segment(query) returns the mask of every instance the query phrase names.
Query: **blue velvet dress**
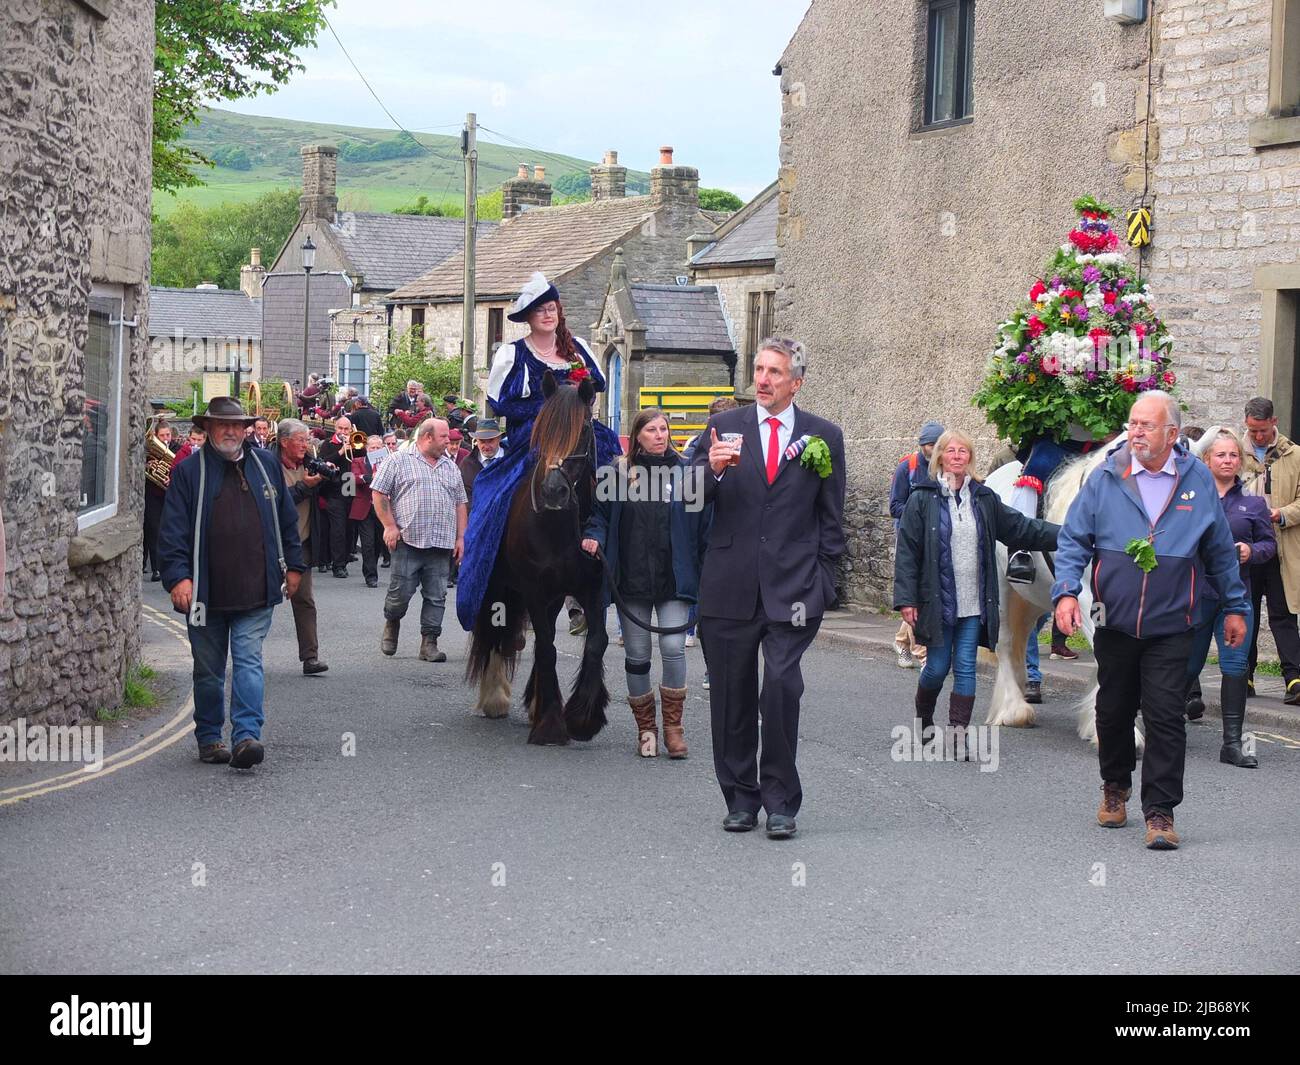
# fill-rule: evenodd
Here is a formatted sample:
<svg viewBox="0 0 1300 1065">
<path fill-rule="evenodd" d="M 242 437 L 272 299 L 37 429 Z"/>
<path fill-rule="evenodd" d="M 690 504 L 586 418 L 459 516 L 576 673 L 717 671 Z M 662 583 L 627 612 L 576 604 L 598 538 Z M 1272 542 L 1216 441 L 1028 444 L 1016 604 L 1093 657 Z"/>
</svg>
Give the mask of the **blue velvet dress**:
<svg viewBox="0 0 1300 1065">
<path fill-rule="evenodd" d="M 505 528 L 510 502 L 516 489 L 530 469 L 535 456 L 530 447 L 531 428 L 544 401 L 541 382 L 548 368 L 560 382 L 566 381 L 570 370 L 547 367 L 522 339 L 497 349 L 488 383 L 488 405 L 493 413 L 508 420 L 503 457 L 483 469 L 475 479 L 472 506 L 465 537 L 465 551 L 458 575 L 456 592 L 458 620 L 466 631 L 471 631 L 485 594 Z M 620 440 L 607 426 L 593 418 L 598 465 L 610 464 L 621 452 Z M 574 338 L 597 392 L 606 391 L 607 383 L 589 348 L 582 340 Z"/>
</svg>

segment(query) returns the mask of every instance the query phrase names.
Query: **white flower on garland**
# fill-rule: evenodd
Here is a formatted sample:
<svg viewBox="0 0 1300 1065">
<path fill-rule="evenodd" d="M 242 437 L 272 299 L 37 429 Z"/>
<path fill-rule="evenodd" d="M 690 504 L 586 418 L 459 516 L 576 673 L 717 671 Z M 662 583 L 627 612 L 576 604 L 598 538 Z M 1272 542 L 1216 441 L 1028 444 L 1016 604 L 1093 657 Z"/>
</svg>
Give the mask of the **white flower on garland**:
<svg viewBox="0 0 1300 1065">
<path fill-rule="evenodd" d="M 1126 262 L 1123 252 L 1108 252 L 1096 254 L 1079 253 L 1075 255 L 1075 261 L 1081 265 L 1092 263 L 1099 267 L 1120 265 Z M 1068 252 L 1075 251 L 1072 244 L 1063 245 L 1063 250 Z"/>
</svg>

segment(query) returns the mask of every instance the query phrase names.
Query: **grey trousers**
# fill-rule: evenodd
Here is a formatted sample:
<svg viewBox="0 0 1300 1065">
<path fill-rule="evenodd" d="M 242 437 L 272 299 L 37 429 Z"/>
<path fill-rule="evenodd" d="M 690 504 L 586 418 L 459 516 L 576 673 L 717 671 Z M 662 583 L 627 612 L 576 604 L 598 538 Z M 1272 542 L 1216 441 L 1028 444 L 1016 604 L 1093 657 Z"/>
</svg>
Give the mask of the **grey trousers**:
<svg viewBox="0 0 1300 1065">
<path fill-rule="evenodd" d="M 400 540 L 392 555 L 391 580 L 385 597 L 383 609 L 385 620 L 399 620 L 406 614 L 410 600 L 418 588 L 422 591 L 423 602 L 420 618 L 422 636 L 439 637 L 441 633 L 452 549 L 446 548 L 415 548 Z"/>
<path fill-rule="evenodd" d="M 652 690 L 649 669 L 652 652 L 652 634 L 619 611 L 624 640 L 626 677 L 629 695 L 644 695 Z M 679 599 L 671 599 L 656 603 L 646 600 L 628 600 L 627 605 L 636 616 L 662 627 L 671 627 L 685 624 L 689 618 L 690 603 Z M 664 687 L 681 688 L 686 686 L 685 630 L 684 632 L 659 636 L 662 665 L 662 683 Z"/>
</svg>

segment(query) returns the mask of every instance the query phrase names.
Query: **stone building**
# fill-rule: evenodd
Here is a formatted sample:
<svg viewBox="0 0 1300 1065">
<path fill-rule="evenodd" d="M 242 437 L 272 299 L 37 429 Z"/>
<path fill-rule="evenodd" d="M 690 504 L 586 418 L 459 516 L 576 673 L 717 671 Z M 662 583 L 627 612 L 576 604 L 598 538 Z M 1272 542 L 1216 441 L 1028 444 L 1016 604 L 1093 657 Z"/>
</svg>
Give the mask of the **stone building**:
<svg viewBox="0 0 1300 1065">
<path fill-rule="evenodd" d="M 480 389 L 497 345 L 526 335 L 526 326 L 510 322 L 505 317 L 522 287 L 534 271 L 541 270 L 559 289 L 570 331 L 588 338 L 604 307 L 617 247 L 622 247 L 628 276 L 635 282 L 672 283 L 686 275 L 687 237 L 715 228 L 715 219 L 698 208 L 698 170 L 673 164 L 671 148 L 661 148 L 660 164 L 651 171 L 651 193 L 626 197 L 626 168 L 618 165 L 616 153 L 607 153 L 604 163 L 591 168 L 594 196 L 589 202 L 524 210 L 480 242 L 476 247 L 475 366 Z M 385 300 L 392 310 L 392 323 L 398 332 L 418 323 L 441 353 L 459 354 L 463 338 L 463 251 L 417 279 L 391 292 Z"/>
<path fill-rule="evenodd" d="M 693 283 L 716 287 L 723 315 L 734 347 L 742 358 L 734 377 L 738 394 L 752 399 L 753 366 L 758 344 L 773 332 L 776 291 L 778 185 L 774 182 L 712 233 L 693 237 L 690 243 L 689 275 Z"/>
<path fill-rule="evenodd" d="M 737 360 L 716 287 L 635 283 L 629 281 L 622 248 L 616 248 L 609 286 L 596 328 L 590 337 L 593 353 L 606 372 L 607 390 L 600 398 L 599 414 L 616 433 L 625 435 L 638 408 L 642 387 L 709 386 L 731 389 L 735 386 Z"/>
<path fill-rule="evenodd" d="M 147 386 L 151 397 L 187 397 L 190 382 L 209 374 L 231 374 L 238 360 L 242 381 L 261 379 L 261 285 L 258 277 L 256 299 L 244 290 L 223 290 L 214 285 L 202 284 L 191 290 L 153 286 L 150 290 L 149 338 L 150 352 Z M 217 394 L 231 394 L 227 384 Z"/>
<path fill-rule="evenodd" d="M 932 417 L 973 432 L 987 457 L 993 434 L 969 400 L 983 374 L 999 321 L 1013 308 L 1073 221 L 1070 203 L 1085 192 L 1126 207 L 1144 187 L 1144 145 L 1165 148 L 1159 123 L 1146 124 L 1149 24 L 1126 25 L 1103 17 L 1103 0 L 1045 0 L 1030 16 L 1020 0 L 948 0 L 866 5 L 850 0 L 815 0 L 779 62 L 782 108 L 776 260 L 776 330 L 805 342 L 810 362 L 800 402 L 844 427 L 846 443 L 849 547 L 843 585 L 855 600 L 882 601 L 891 593 L 893 527 L 886 510 L 890 475 L 923 421 Z M 1162 204 L 1156 202 L 1156 240 L 1168 240 Z M 1162 2 L 1159 9 L 1228 6 Z"/>
<path fill-rule="evenodd" d="M 0 623 L 0 717 L 66 723 L 121 704 L 126 670 L 140 655 L 140 596 L 148 328 L 154 6 L 151 0 L 19 0 L 5 5 L 0 28 L 0 170 L 5 208 L 0 214 L 0 497 L 8 549 Z"/>
<path fill-rule="evenodd" d="M 301 219 L 270 266 L 263 322 L 266 376 L 274 380 L 296 381 L 302 375 L 305 289 L 301 249 L 309 235 L 316 250 L 310 286 L 309 345 L 309 373 L 337 372 L 337 353 L 332 346 L 330 314 L 340 308 L 364 308 L 463 249 L 465 222 L 459 219 L 358 211 L 338 211 L 336 147 L 328 145 L 303 146 L 303 192 L 300 199 Z M 497 228 L 496 222 L 480 222 L 477 230 L 481 240 Z M 378 368 L 366 363 L 366 375 Z"/>
</svg>

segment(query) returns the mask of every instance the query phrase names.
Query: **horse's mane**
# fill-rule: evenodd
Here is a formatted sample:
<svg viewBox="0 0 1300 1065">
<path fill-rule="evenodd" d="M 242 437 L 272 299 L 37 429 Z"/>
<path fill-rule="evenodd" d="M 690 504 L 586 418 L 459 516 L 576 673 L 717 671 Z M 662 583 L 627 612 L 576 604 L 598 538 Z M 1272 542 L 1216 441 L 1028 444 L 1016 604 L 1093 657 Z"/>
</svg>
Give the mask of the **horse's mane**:
<svg viewBox="0 0 1300 1065">
<path fill-rule="evenodd" d="M 1049 480 L 1046 489 L 1047 494 L 1044 518 L 1054 524 L 1063 524 L 1070 506 L 1078 495 L 1088 477 L 1104 463 L 1117 446 L 1126 440 L 1126 434 L 1122 434 L 1114 440 L 1092 452 L 1066 462 Z"/>
<path fill-rule="evenodd" d="M 562 462 L 565 458 L 576 453 L 590 414 L 590 405 L 581 398 L 577 388 L 562 385 L 542 406 L 532 428 L 530 446 L 538 452 L 540 469 L 544 470 Z"/>
</svg>

